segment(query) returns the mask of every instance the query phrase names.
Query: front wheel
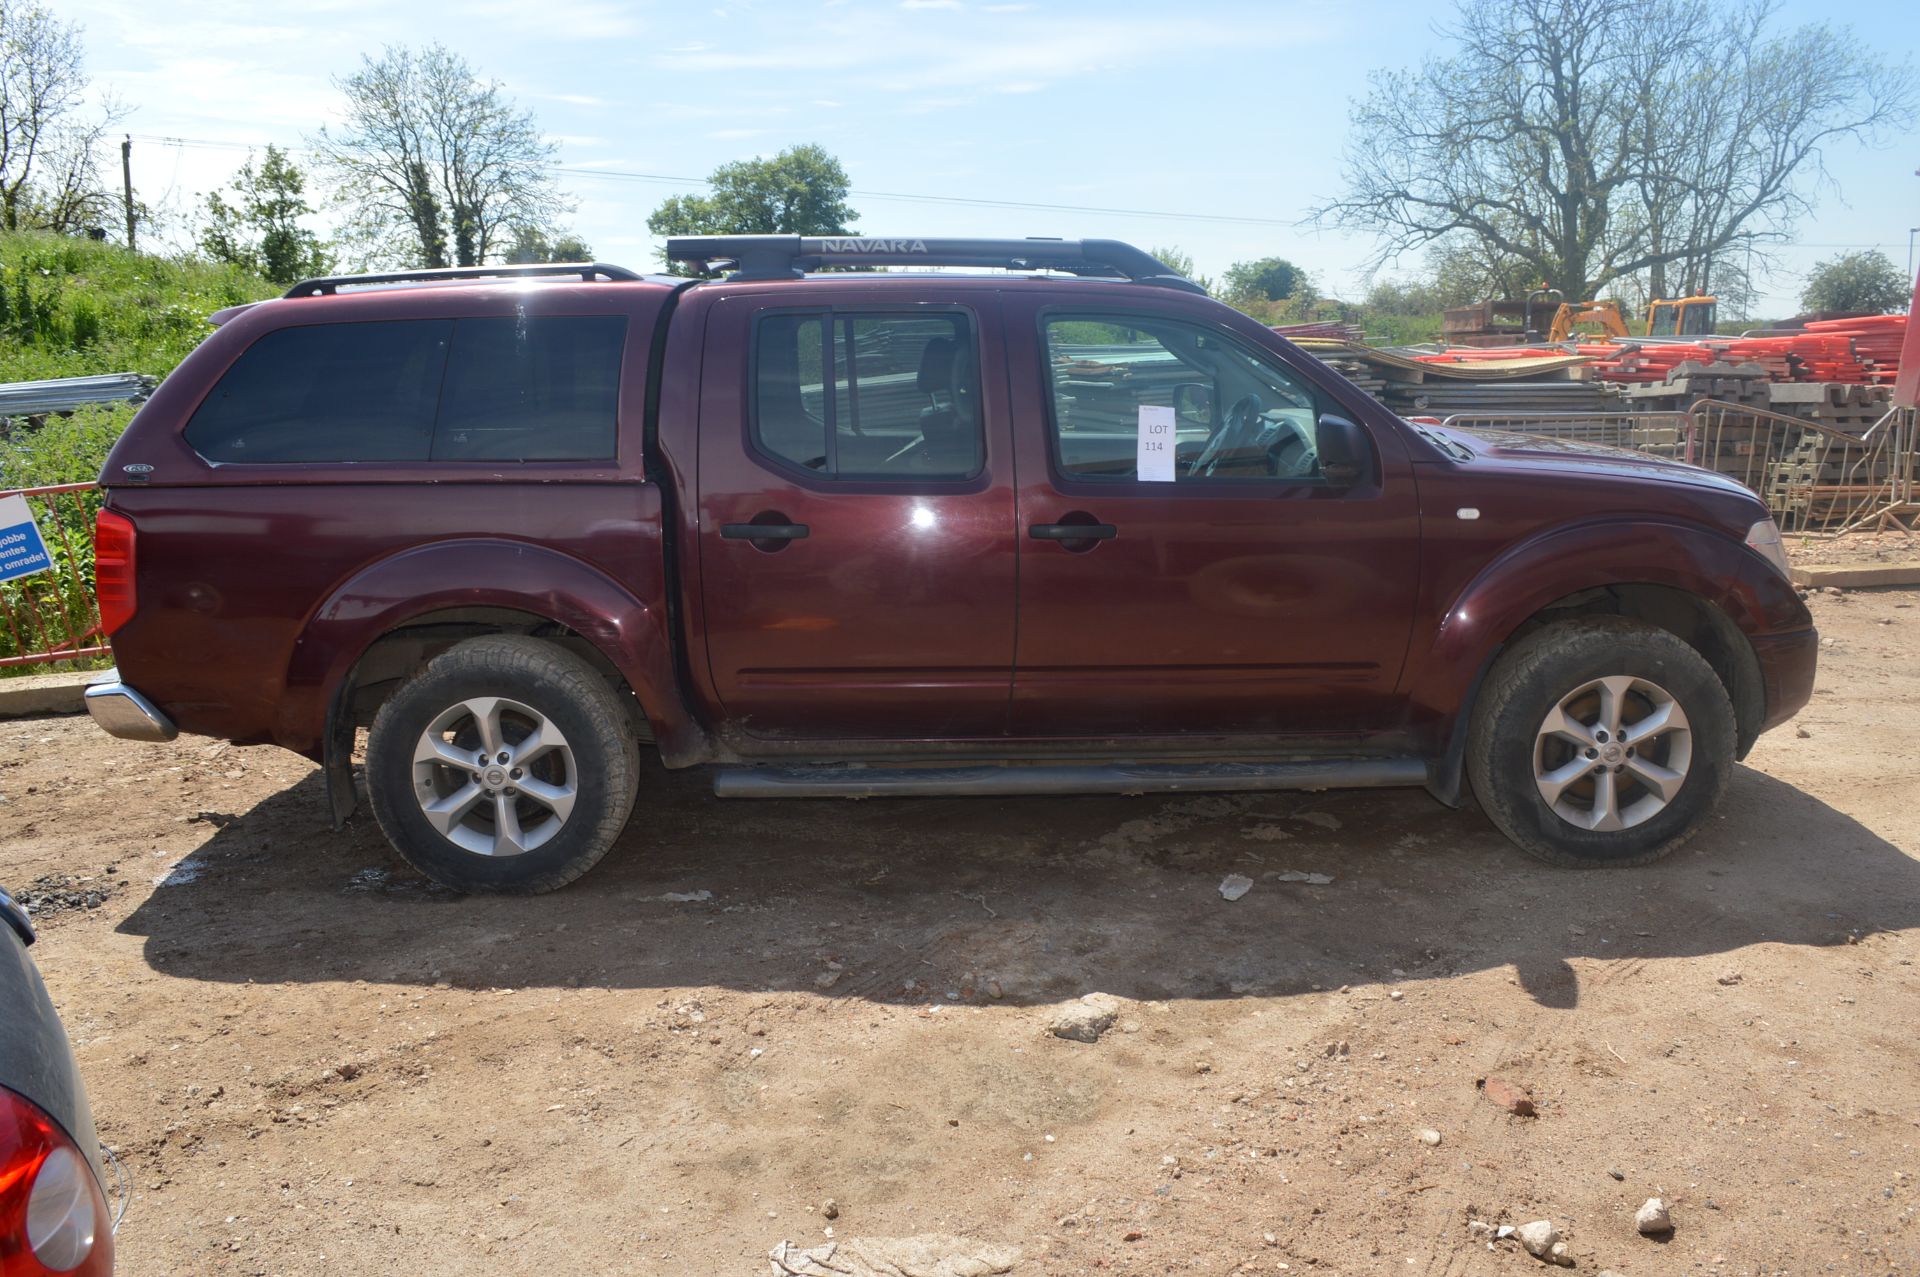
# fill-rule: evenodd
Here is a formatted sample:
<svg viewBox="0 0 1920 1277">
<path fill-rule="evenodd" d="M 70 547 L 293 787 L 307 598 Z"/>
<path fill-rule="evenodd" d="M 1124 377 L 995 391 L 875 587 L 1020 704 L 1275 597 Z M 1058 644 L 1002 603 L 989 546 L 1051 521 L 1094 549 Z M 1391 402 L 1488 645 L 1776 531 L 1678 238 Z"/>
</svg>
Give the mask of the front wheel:
<svg viewBox="0 0 1920 1277">
<path fill-rule="evenodd" d="M 1524 850 L 1547 862 L 1576 867 L 1645 864 L 1672 852 L 1690 836 L 1723 795 L 1735 758 L 1736 725 L 1728 694 L 1710 665 L 1692 646 L 1668 632 L 1617 617 L 1586 617 L 1550 625 L 1523 639 L 1497 661 L 1476 704 L 1468 741 L 1467 770 L 1474 793 L 1497 827 Z"/>
<path fill-rule="evenodd" d="M 382 706 L 369 733 L 367 776 L 372 805 L 383 832 L 401 856 L 427 876 L 463 892 L 539 893 L 560 888 L 586 872 L 609 850 L 631 812 L 638 784 L 638 750 L 615 692 L 585 660 L 551 643 L 526 636 L 496 635 L 466 640 L 441 653 Z"/>
</svg>

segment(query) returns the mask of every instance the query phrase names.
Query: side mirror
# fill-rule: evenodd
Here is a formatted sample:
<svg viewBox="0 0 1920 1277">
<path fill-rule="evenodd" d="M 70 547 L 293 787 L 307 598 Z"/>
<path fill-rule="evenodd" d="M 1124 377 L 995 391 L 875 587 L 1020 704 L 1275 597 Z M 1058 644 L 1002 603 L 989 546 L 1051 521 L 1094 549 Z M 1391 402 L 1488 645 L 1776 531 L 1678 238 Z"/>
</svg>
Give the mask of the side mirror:
<svg viewBox="0 0 1920 1277">
<path fill-rule="evenodd" d="M 1352 420 L 1337 415 L 1323 414 L 1317 420 L 1317 455 L 1320 471 L 1330 487 L 1342 488 L 1352 487 L 1362 482 L 1369 474 L 1371 457 L 1370 442 L 1364 430 Z"/>
<path fill-rule="evenodd" d="M 1213 395 L 1210 387 L 1202 383 L 1177 383 L 1172 390 L 1172 403 L 1178 419 L 1211 426 L 1214 419 Z"/>
</svg>

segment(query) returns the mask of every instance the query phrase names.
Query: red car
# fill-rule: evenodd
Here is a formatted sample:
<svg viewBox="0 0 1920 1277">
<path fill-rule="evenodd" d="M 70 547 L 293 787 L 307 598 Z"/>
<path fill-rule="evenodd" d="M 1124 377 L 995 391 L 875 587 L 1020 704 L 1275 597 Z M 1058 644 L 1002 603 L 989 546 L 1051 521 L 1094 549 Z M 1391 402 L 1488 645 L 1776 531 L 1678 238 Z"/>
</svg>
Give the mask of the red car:
<svg viewBox="0 0 1920 1277">
<path fill-rule="evenodd" d="M 1817 641 L 1765 509 L 1750 491 L 1707 471 L 1631 453 L 1420 426 L 1398 418 L 1326 366 L 1129 246 L 1109 241 L 849 239 L 766 236 L 672 240 L 673 259 L 733 272 L 711 283 L 584 265 L 314 279 L 273 301 L 235 309 L 143 408 L 107 462 L 97 540 L 99 596 L 119 668 L 88 700 L 106 730 L 140 740 L 190 732 L 291 749 L 324 764 L 337 819 L 356 807 L 349 756 L 362 726 L 372 809 L 401 855 L 438 880 L 467 890 L 544 891 L 574 880 L 606 852 L 642 793 L 643 754 L 671 768 L 708 766 L 724 796 L 1088 793 L 1417 785 L 1456 805 L 1469 785 L 1492 820 L 1526 851 L 1565 865 L 1641 863 L 1670 850 L 1701 822 L 1753 741 L 1809 699 Z M 998 274 L 820 271 L 828 266 L 999 266 Z"/>
</svg>

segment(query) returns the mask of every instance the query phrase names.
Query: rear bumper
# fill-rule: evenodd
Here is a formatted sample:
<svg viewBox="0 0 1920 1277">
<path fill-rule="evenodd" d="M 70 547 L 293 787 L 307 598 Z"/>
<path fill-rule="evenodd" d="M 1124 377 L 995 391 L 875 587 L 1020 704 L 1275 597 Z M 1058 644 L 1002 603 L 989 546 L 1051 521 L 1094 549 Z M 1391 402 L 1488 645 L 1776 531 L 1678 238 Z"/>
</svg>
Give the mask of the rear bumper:
<svg viewBox="0 0 1920 1277">
<path fill-rule="evenodd" d="M 178 730 L 171 720 L 138 691 L 119 681 L 113 672 L 106 679 L 88 686 L 84 694 L 85 704 L 94 722 L 111 735 L 125 739 L 152 742 L 166 742 L 177 738 Z"/>
<path fill-rule="evenodd" d="M 1751 643 L 1760 667 L 1765 704 L 1761 730 L 1765 731 L 1788 720 L 1807 704 L 1812 694 L 1817 667 L 1818 631 L 1810 628 L 1800 632 L 1752 639 Z"/>
</svg>

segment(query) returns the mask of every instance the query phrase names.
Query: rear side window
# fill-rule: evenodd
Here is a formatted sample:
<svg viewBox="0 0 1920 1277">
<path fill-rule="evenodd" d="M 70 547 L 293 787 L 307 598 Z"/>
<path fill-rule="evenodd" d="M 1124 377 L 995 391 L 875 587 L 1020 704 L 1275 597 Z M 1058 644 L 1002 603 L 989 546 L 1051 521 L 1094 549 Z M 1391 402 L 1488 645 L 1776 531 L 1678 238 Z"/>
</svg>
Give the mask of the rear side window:
<svg viewBox="0 0 1920 1277">
<path fill-rule="evenodd" d="M 281 329 L 264 335 L 235 362 L 187 425 L 186 441 L 207 460 L 224 463 L 610 460 L 615 457 L 619 376 L 625 333 L 623 316 L 518 317 L 333 324 Z"/>
<path fill-rule="evenodd" d="M 420 461 L 429 458 L 439 393 L 454 324 L 449 320 L 336 324 L 284 328 L 267 333 L 250 346 L 227 372 L 190 420 L 185 439 L 202 457 L 221 463 L 274 463 L 344 461 Z"/>
<path fill-rule="evenodd" d="M 977 344 L 972 326 L 964 314 L 795 313 L 765 315 L 755 329 L 753 430 L 759 450 L 825 479 L 961 479 L 979 473 L 983 455 Z"/>
<path fill-rule="evenodd" d="M 620 365 L 625 335 L 625 319 L 618 316 L 462 319 L 457 321 L 432 449 L 432 460 L 609 460 L 614 457 Z"/>
</svg>

